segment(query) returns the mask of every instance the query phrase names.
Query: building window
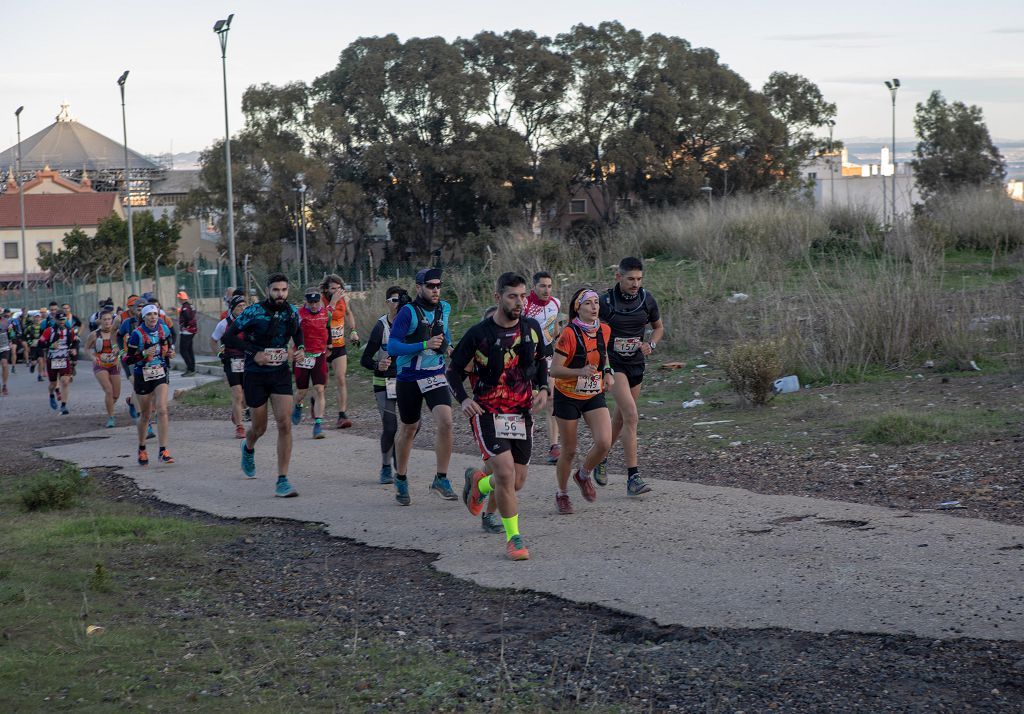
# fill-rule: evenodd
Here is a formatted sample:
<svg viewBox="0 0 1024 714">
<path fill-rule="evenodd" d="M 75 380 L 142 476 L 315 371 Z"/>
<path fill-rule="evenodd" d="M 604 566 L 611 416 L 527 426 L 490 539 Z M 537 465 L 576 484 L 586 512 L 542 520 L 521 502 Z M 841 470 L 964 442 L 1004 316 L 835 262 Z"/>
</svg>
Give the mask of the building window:
<svg viewBox="0 0 1024 714">
<path fill-rule="evenodd" d="M 17 242 L 4 242 L 4 259 L 16 259 L 19 257 L 19 253 L 18 249 L 19 247 Z"/>
<path fill-rule="evenodd" d="M 569 214 L 586 214 L 586 199 L 575 199 L 570 201 L 570 207 Z"/>
<path fill-rule="evenodd" d="M 806 175 L 808 179 L 815 180 L 817 177 L 817 172 L 810 172 Z"/>
<path fill-rule="evenodd" d="M 51 253 L 53 252 L 53 243 L 50 241 L 37 242 L 37 251 L 40 256 L 44 254 Z"/>
<path fill-rule="evenodd" d="M 632 198 L 616 198 L 616 205 L 619 211 L 625 212 L 629 212 L 632 208 Z"/>
</svg>

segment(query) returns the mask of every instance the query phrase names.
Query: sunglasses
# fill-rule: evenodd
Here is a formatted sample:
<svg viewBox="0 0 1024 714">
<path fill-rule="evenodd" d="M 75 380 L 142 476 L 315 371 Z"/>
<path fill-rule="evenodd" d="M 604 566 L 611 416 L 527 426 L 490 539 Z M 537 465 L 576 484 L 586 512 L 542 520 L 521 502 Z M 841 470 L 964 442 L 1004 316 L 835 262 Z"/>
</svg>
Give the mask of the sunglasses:
<svg viewBox="0 0 1024 714">
<path fill-rule="evenodd" d="M 434 283 L 424 283 L 424 287 L 428 289 L 436 290 L 441 288 L 443 284 L 442 282 L 438 282 Z"/>
<path fill-rule="evenodd" d="M 400 299 L 398 296 L 394 296 L 386 298 L 386 301 L 390 303 L 398 303 Z"/>
</svg>

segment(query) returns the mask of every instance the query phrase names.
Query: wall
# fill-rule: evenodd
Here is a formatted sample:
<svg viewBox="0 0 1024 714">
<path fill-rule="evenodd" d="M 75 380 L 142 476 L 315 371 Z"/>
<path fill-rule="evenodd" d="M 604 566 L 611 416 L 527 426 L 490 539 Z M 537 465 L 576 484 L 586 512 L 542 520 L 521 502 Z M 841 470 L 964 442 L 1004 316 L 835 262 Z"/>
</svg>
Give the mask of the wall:
<svg viewBox="0 0 1024 714">
<path fill-rule="evenodd" d="M 31 273 L 41 271 L 38 262 L 39 252 L 37 247 L 40 242 L 51 241 L 54 252 L 63 247 L 63 241 L 65 233 L 70 232 L 74 227 L 62 227 L 58 228 L 26 228 L 25 235 L 28 261 L 27 270 Z M 22 261 L 20 256 L 21 242 L 21 231 L 18 227 L 11 229 L 0 229 L 0 273 L 22 273 Z M 19 247 L 19 257 L 15 259 L 4 259 L 2 245 L 7 242 L 17 242 Z M 95 235 L 97 226 L 83 227 L 83 231 L 90 236 Z"/>
</svg>

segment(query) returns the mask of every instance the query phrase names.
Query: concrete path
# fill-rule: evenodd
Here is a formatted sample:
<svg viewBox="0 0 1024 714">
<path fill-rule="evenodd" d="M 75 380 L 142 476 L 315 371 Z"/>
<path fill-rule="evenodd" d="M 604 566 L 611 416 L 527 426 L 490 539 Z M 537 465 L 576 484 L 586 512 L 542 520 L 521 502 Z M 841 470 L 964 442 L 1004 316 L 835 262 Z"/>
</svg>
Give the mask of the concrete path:
<svg viewBox="0 0 1024 714">
<path fill-rule="evenodd" d="M 238 445 L 227 422 L 172 423 L 172 450 L 180 460 L 177 465 L 140 467 L 134 464 L 133 434 L 126 428 L 93 432 L 86 441 L 44 448 L 46 454 L 85 466 L 115 466 L 163 500 L 227 517 L 276 517 L 326 523 L 330 533 L 372 545 L 438 553 L 438 569 L 489 586 L 531 589 L 642 615 L 664 624 L 734 628 L 778 627 L 815 632 L 839 630 L 912 634 L 934 638 L 968 637 L 1024 640 L 1024 528 L 933 513 L 911 514 L 883 508 L 808 498 L 758 495 L 744 490 L 651 479 L 655 492 L 639 500 L 626 498 L 622 477 L 616 475 L 592 505 L 573 492 L 575 516 L 556 516 L 553 501 L 553 466 L 534 466 L 521 497 L 521 527 L 532 558 L 524 563 L 505 560 L 503 536 L 485 534 L 460 502 L 443 502 L 426 490 L 434 466 L 432 452 L 416 451 L 411 470 L 412 507 L 397 506 L 391 487 L 377 484 L 378 442 L 330 429 L 327 440 L 312 441 L 308 422 L 297 428 L 291 480 L 302 495 L 294 499 L 273 498 L 274 427 L 257 447 L 257 480 L 241 479 Z M 456 454 L 450 472 L 456 485 L 473 458 Z"/>
</svg>

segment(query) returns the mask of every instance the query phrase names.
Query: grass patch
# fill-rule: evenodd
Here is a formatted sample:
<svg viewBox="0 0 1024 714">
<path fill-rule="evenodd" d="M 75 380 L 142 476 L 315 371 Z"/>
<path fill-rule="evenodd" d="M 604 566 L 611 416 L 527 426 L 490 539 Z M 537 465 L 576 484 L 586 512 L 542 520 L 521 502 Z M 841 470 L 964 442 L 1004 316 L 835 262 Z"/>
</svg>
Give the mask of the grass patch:
<svg viewBox="0 0 1024 714">
<path fill-rule="evenodd" d="M 86 488 L 87 481 L 81 477 L 78 469 L 67 465 L 59 471 L 48 471 L 40 472 L 30 477 L 25 485 L 19 490 L 18 499 L 23 509 L 29 512 L 67 509 L 73 506 Z"/>
<path fill-rule="evenodd" d="M 223 379 L 219 379 L 189 390 L 179 396 L 176 401 L 187 406 L 231 407 L 231 390 Z"/>
<path fill-rule="evenodd" d="M 930 413 L 914 413 L 902 410 L 893 410 L 861 423 L 857 436 L 859 441 L 869 444 L 900 446 L 951 441 L 963 441 L 998 430 L 1006 425 L 1006 417 L 995 410 L 972 410 L 968 419 L 961 413 L 942 412 Z"/>
</svg>

